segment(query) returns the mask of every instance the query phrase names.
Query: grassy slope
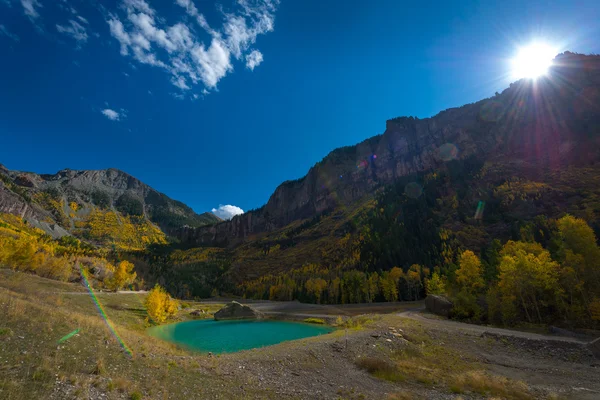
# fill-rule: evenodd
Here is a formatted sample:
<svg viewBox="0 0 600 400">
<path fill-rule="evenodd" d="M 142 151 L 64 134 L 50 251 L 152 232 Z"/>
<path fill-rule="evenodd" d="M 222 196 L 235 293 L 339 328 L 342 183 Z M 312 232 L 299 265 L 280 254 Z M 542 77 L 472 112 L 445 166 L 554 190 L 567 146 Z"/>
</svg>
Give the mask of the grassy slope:
<svg viewBox="0 0 600 400">
<path fill-rule="evenodd" d="M 335 265 L 348 257 L 352 239 L 343 240 L 347 234 L 354 237 L 352 226 L 359 226 L 363 214 L 374 204 L 372 198 L 368 197 L 348 207 L 341 207 L 319 218 L 295 221 L 287 226 L 276 231 L 252 237 L 234 250 L 234 267 L 230 274 L 237 282 L 255 278 L 267 274 L 276 274 L 311 263 L 323 265 Z M 268 254 L 263 253 L 264 244 L 271 246 Z"/>
<path fill-rule="evenodd" d="M 536 393 L 526 384 L 492 374 L 487 363 L 481 363 L 481 351 L 488 357 L 495 354 L 503 358 L 506 351 L 502 343 L 479 337 L 467 337 L 461 332 L 432 331 L 424 328 L 420 322 L 404 319 L 394 315 L 354 317 L 346 321 L 348 336 L 343 329 L 324 336 L 289 342 L 261 349 L 213 357 L 201 354 L 191 354 L 144 334 L 143 294 L 97 294 L 117 331 L 133 352 L 133 357 L 127 356 L 110 333 L 91 300 L 79 285 L 63 283 L 0 269 L 0 399 L 63 398 L 153 399 L 206 398 L 305 398 L 376 399 L 447 398 L 454 393 L 463 393 L 470 398 L 490 397 L 513 398 L 547 398 L 549 388 L 556 390 L 551 377 L 535 383 Z M 187 319 L 190 310 L 208 305 L 191 302 L 177 319 Z M 78 334 L 62 343 L 57 340 L 76 329 L 80 329 Z M 553 368 L 562 366 L 549 361 Z M 402 337 L 392 336 L 399 331 Z"/>
<path fill-rule="evenodd" d="M 146 398 L 161 398 L 168 393 L 173 398 L 183 398 L 192 393 L 204 392 L 212 398 L 258 395 L 254 392 L 236 393 L 239 384 L 219 376 L 219 360 L 202 355 L 191 355 L 166 343 L 143 334 L 145 314 L 142 296 L 134 294 L 98 294 L 99 299 L 123 340 L 135 354 L 131 357 L 124 352 L 99 315 L 90 297 L 77 285 L 63 283 L 0 269 L 0 398 L 15 399 L 47 398 L 56 387 L 65 386 L 72 396 L 83 397 L 99 392 L 109 392 L 109 398 L 128 397 L 140 393 Z M 76 329 L 80 329 L 78 334 L 59 345 L 58 340 Z M 65 392 L 55 393 L 56 398 L 64 398 Z M 228 390 L 221 393 L 221 388 L 226 382 Z"/>
</svg>

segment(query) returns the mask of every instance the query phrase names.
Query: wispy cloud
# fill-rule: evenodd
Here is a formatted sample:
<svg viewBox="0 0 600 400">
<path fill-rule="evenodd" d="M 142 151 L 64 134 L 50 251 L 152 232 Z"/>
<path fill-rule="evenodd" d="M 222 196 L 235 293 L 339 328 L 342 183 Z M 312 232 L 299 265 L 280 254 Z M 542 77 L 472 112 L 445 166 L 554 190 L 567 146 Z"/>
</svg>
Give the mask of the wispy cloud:
<svg viewBox="0 0 600 400">
<path fill-rule="evenodd" d="M 229 220 L 235 216 L 238 215 L 243 214 L 244 212 L 241 208 L 233 205 L 219 205 L 219 207 L 217 208 L 213 208 L 211 212 L 222 219 Z"/>
<path fill-rule="evenodd" d="M 19 37 L 15 34 L 11 33 L 5 26 L 0 24 L 0 36 L 5 36 L 14 41 L 19 41 Z"/>
<path fill-rule="evenodd" d="M 263 61 L 262 54 L 256 49 L 247 54 L 250 46 L 254 44 L 259 35 L 274 31 L 274 14 L 280 0 L 237 0 L 235 12 L 223 13 L 224 22 L 220 31 L 213 29 L 191 0 L 175 0 L 198 25 L 212 37 L 208 46 L 198 39 L 193 29 L 180 22 L 170 27 L 145 0 L 122 0 L 122 6 L 124 17 L 111 13 L 107 21 L 111 34 L 120 43 L 120 51 L 123 56 L 130 56 L 138 62 L 163 69 L 170 74 L 172 84 L 182 91 L 190 90 L 194 85 L 203 85 L 205 89 L 215 89 L 219 81 L 233 70 L 233 60 L 245 60 L 248 68 L 253 69 Z"/>
<path fill-rule="evenodd" d="M 26 15 L 31 18 L 34 19 L 39 17 L 39 13 L 36 7 L 42 7 L 41 3 L 37 0 L 20 0 L 23 7 Z"/>
<path fill-rule="evenodd" d="M 86 33 L 86 28 L 76 21 L 74 20 L 70 20 L 69 25 L 65 26 L 56 24 L 57 31 L 72 37 L 79 45 L 86 42 L 88 38 L 87 31 Z"/>
<path fill-rule="evenodd" d="M 101 110 L 103 111 L 100 112 L 109 119 L 113 121 L 118 121 L 121 119 L 122 115 L 122 114 L 112 109 L 107 109 L 109 108 Z"/>
<path fill-rule="evenodd" d="M 248 69 L 254 70 L 254 68 L 261 64 L 263 60 L 263 55 L 260 51 L 256 50 L 254 50 L 246 56 L 246 65 Z"/>
</svg>

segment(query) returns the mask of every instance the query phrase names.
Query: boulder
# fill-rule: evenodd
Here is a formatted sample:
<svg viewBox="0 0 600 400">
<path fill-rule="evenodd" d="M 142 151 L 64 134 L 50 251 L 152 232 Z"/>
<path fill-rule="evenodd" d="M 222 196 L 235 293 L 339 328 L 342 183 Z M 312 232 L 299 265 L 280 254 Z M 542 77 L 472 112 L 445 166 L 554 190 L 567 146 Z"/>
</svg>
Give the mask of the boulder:
<svg viewBox="0 0 600 400">
<path fill-rule="evenodd" d="M 247 319 L 257 319 L 262 317 L 262 314 L 250 307 L 239 303 L 235 301 L 232 301 L 214 314 L 214 320 L 224 320 Z"/>
<path fill-rule="evenodd" d="M 445 297 L 437 295 L 428 295 L 425 301 L 426 309 L 430 312 L 442 316 L 449 317 L 451 311 L 453 306 L 453 303 Z"/>
</svg>

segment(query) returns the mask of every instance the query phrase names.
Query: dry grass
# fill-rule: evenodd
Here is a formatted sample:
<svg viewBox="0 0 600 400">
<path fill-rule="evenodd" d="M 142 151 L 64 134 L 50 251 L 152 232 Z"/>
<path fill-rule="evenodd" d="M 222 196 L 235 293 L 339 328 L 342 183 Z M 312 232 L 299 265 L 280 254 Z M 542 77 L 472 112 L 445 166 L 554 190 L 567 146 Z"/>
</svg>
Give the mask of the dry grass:
<svg viewBox="0 0 600 400">
<path fill-rule="evenodd" d="M 453 382 L 450 387 L 451 391 L 455 393 L 459 393 L 472 392 L 483 395 L 488 395 L 498 396 L 502 398 L 523 399 L 528 399 L 532 397 L 526 384 L 522 382 L 510 380 L 504 377 L 493 375 L 481 370 L 475 370 L 466 372 L 462 374 L 453 376 Z"/>
<path fill-rule="evenodd" d="M 396 366 L 392 364 L 387 361 L 380 358 L 370 357 L 363 357 L 365 358 L 360 358 L 355 362 L 356 366 L 361 369 L 365 370 L 374 376 L 382 379 L 394 382 L 401 382 L 407 380 L 400 372 Z"/>
<path fill-rule="evenodd" d="M 522 382 L 512 380 L 486 372 L 483 366 L 476 361 L 458 353 L 447 346 L 440 345 L 434 340 L 415 321 L 405 321 L 404 336 L 408 341 L 404 347 L 394 353 L 389 362 L 381 358 L 371 357 L 361 357 L 354 362 L 358 367 L 367 371 L 377 378 L 393 382 L 414 382 L 422 385 L 445 389 L 456 394 L 475 394 L 487 397 L 498 397 L 508 399 L 529 399 L 532 395 L 527 385 Z"/>
<path fill-rule="evenodd" d="M 145 334 L 145 311 L 139 302 L 143 300 L 132 294 L 98 294 L 117 333 L 132 351 L 132 357 L 125 352 L 100 316 L 89 294 L 71 294 L 79 291 L 80 285 L 59 283 L 31 275 L 0 270 L 0 395 L 1 399 L 18 400 L 48 398 L 59 381 L 73 388 L 72 392 L 84 397 L 90 390 L 115 391 L 131 398 L 160 399 L 167 395 L 173 398 L 187 398 L 184 392 L 207 393 L 207 397 L 214 398 L 214 388 L 227 392 L 234 398 L 241 385 L 235 379 L 222 377 L 215 374 L 200 373 L 192 365 L 211 365 L 219 361 L 190 353 Z M 58 340 L 77 329 L 78 333 L 62 343 Z M 111 308 L 110 304 L 123 306 Z"/>
</svg>

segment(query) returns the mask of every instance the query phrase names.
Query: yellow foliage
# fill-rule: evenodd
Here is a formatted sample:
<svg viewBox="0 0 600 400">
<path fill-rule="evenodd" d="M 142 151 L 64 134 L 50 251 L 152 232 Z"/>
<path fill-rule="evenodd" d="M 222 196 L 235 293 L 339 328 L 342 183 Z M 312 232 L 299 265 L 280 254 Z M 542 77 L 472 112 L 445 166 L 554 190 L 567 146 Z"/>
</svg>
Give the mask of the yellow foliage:
<svg viewBox="0 0 600 400">
<path fill-rule="evenodd" d="M 485 286 L 482 274 L 481 262 L 477 256 L 470 250 L 467 250 L 461 254 L 459 262 L 460 267 L 456 272 L 456 280 L 459 285 L 471 293 L 475 293 Z"/>
<path fill-rule="evenodd" d="M 178 302 L 170 297 L 170 296 L 158 283 L 150 292 L 147 297 L 145 303 L 149 317 L 156 323 L 162 323 L 169 317 L 175 314 L 178 308 Z"/>
<path fill-rule="evenodd" d="M 121 261 L 116 268 L 109 264 L 107 265 L 109 270 L 112 266 L 113 272 L 111 275 L 106 277 L 104 281 L 106 287 L 111 290 L 119 290 L 128 285 L 130 285 L 134 282 L 137 275 L 133 270 L 134 266 L 131 262 L 127 261 Z"/>
<path fill-rule="evenodd" d="M 445 293 L 445 286 L 444 282 L 438 273 L 434 272 L 431 277 L 425 280 L 426 294 L 440 295 Z"/>
<path fill-rule="evenodd" d="M 314 279 L 310 279 L 305 283 L 305 287 L 309 294 L 311 294 L 315 296 L 317 304 L 320 303 L 321 296 L 323 292 L 328 286 L 327 281 L 321 278 Z"/>
<path fill-rule="evenodd" d="M 84 235 L 87 235 L 91 239 L 106 244 L 113 244 L 120 248 L 128 250 L 142 250 L 149 244 L 166 244 L 166 237 L 162 231 L 143 217 L 118 215 L 116 212 L 96 209 L 92 211 L 88 217 L 84 221 L 76 223 L 77 227 L 83 230 Z"/>
<path fill-rule="evenodd" d="M 516 200 L 536 200 L 540 199 L 544 191 L 548 191 L 550 189 L 547 184 L 525 180 L 518 178 L 512 178 L 494 189 L 494 195 L 500 198 L 503 205 L 507 206 Z"/>
</svg>

